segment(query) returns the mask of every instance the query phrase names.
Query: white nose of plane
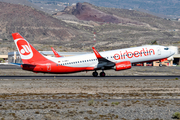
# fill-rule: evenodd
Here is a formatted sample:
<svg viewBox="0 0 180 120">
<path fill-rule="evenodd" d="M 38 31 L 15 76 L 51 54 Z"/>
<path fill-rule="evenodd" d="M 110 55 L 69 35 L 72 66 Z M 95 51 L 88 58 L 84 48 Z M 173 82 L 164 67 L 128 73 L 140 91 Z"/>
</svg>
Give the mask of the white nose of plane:
<svg viewBox="0 0 180 120">
<path fill-rule="evenodd" d="M 175 54 L 175 50 L 174 52 L 171 48 L 170 50 L 170 54 L 173 55 Z"/>
</svg>

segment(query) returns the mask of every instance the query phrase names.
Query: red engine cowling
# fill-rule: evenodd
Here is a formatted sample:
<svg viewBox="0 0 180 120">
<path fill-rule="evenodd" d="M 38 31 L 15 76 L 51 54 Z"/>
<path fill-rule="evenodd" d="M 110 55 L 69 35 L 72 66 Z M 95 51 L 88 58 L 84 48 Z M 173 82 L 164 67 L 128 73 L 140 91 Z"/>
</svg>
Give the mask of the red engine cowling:
<svg viewBox="0 0 180 120">
<path fill-rule="evenodd" d="M 116 63 L 116 65 L 114 67 L 115 70 L 118 71 L 128 69 L 132 68 L 131 67 L 131 62 L 129 61 L 124 61 L 122 62 Z"/>
</svg>

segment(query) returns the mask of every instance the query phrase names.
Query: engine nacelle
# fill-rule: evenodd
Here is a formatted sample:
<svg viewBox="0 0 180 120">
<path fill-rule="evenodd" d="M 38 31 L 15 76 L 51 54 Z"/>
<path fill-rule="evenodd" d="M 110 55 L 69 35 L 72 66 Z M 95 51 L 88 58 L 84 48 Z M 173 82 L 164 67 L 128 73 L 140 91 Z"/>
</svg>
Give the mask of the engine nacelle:
<svg viewBox="0 0 180 120">
<path fill-rule="evenodd" d="M 131 62 L 129 61 L 124 61 L 122 62 L 116 63 L 116 65 L 114 67 L 115 70 L 118 71 L 128 69 L 132 68 L 131 67 Z"/>
</svg>

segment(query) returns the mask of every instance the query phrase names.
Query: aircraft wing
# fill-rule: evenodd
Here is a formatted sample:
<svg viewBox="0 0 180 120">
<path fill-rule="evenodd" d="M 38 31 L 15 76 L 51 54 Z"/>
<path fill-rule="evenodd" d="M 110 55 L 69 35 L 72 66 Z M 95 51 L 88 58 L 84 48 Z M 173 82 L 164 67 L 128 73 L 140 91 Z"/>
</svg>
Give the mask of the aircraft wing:
<svg viewBox="0 0 180 120">
<path fill-rule="evenodd" d="M 93 51 L 95 54 L 97 58 L 99 63 L 98 64 L 97 68 L 101 68 L 104 67 L 104 69 L 112 67 L 116 66 L 115 65 L 115 63 L 101 56 L 94 47 L 92 47 Z"/>
</svg>

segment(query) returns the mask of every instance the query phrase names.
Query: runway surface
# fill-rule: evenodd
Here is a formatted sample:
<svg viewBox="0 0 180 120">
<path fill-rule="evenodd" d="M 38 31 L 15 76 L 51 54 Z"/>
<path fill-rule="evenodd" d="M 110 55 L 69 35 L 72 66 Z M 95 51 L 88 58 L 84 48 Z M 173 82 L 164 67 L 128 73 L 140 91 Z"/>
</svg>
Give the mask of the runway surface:
<svg viewBox="0 0 180 120">
<path fill-rule="evenodd" d="M 147 76 L 111 76 L 101 77 L 85 76 L 0 76 L 0 79 L 180 79 L 180 76 L 149 76 L 145 75 Z"/>
<path fill-rule="evenodd" d="M 0 67 L 0 69 L 22 69 L 20 66 L 16 65 L 3 64 L 1 64 Z"/>
<path fill-rule="evenodd" d="M 86 101 L 88 101 L 93 100 L 91 99 L 26 99 L 12 100 L 6 99 L 8 100 L 0 100 L 0 102 L 6 102 L 4 101 L 9 102 L 18 102 L 16 101 L 21 102 L 19 101 L 23 102 L 27 102 L 30 101 L 35 102 L 44 101 L 57 102 L 59 101 L 64 102 L 68 102 L 66 101 L 71 102 Z M 114 102 L 127 101 L 131 100 L 138 101 L 156 101 L 160 100 L 169 101 L 173 100 L 174 101 L 179 101 L 180 99 L 93 99 L 94 100 L 92 101 L 97 101 L 101 102 L 105 101 L 110 102 Z"/>
<path fill-rule="evenodd" d="M 164 66 L 160 67 L 154 66 L 132 66 L 132 68 L 157 68 L 155 69 L 159 68 L 163 69 L 164 68 L 177 69 L 179 69 L 180 71 L 180 67 L 176 66 Z M 22 69 L 20 66 L 11 64 L 0 64 L 0 69 Z"/>
</svg>

